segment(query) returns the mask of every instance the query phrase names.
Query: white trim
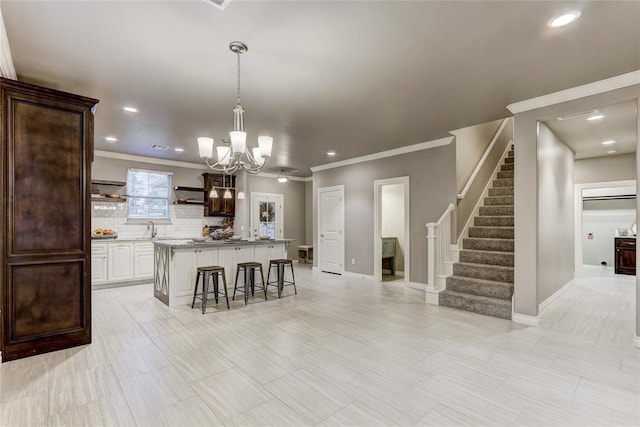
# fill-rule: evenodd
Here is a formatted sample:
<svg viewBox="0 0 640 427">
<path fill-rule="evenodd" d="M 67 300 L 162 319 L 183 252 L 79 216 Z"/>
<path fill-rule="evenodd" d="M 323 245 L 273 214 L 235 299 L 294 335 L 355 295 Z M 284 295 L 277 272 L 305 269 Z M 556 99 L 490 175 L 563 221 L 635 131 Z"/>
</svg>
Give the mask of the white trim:
<svg viewBox="0 0 640 427">
<path fill-rule="evenodd" d="M 342 241 L 341 248 L 341 271 L 337 274 L 344 274 L 346 265 L 345 252 L 346 252 L 345 243 L 345 234 L 344 230 L 345 224 L 346 210 L 345 185 L 337 185 L 335 186 L 318 188 L 317 191 L 317 237 L 318 247 L 314 254 L 314 255 L 318 260 L 317 268 L 322 272 L 322 245 L 321 241 L 322 223 L 322 192 L 339 191 L 341 192 L 342 205 L 341 232 L 341 237 Z"/>
<path fill-rule="evenodd" d="M 10 79 L 17 80 L 17 76 L 13 62 L 8 38 L 3 18 L 1 8 L 0 11 L 0 76 Z"/>
<path fill-rule="evenodd" d="M 94 155 L 97 157 L 110 158 L 120 160 L 124 160 L 137 162 L 157 164 L 207 171 L 211 171 L 212 170 L 203 163 L 196 163 L 149 157 L 109 151 L 95 150 Z M 256 175 L 250 175 L 251 177 L 270 178 L 276 179 L 278 174 L 261 172 Z M 313 177 L 305 177 L 287 176 L 290 180 L 295 181 L 308 182 L 313 180 Z"/>
<path fill-rule="evenodd" d="M 540 313 L 553 301 L 557 298 L 568 289 L 576 282 L 572 279 L 551 295 L 544 300 L 544 301 L 539 304 L 538 308 L 538 312 Z"/>
<path fill-rule="evenodd" d="M 501 135 L 507 124 L 511 118 L 505 118 L 486 149 L 483 154 L 465 185 L 462 190 L 457 196 L 458 199 L 463 199 L 466 195 L 489 155 L 496 143 L 498 139 Z"/>
<path fill-rule="evenodd" d="M 574 187 L 574 222 L 575 226 L 574 231 L 574 250 L 575 254 L 574 263 L 574 277 L 577 278 L 583 277 L 583 244 L 582 240 L 583 224 L 583 217 L 582 194 L 583 190 L 593 188 L 601 188 L 616 187 L 633 186 L 637 188 L 636 180 L 625 180 L 623 181 L 614 181 L 577 184 Z"/>
<path fill-rule="evenodd" d="M 276 228 L 280 228 L 280 232 L 276 231 L 275 236 L 278 240 L 284 238 L 284 207 L 285 203 L 284 198 L 284 194 L 277 193 L 250 192 L 249 197 L 249 222 L 248 237 L 259 237 L 254 234 L 257 229 L 257 224 L 254 224 L 254 209 L 259 207 L 255 204 L 262 200 L 279 202 L 279 207 L 276 207 Z"/>
<path fill-rule="evenodd" d="M 361 279 L 367 281 L 375 281 L 373 275 L 344 271 L 343 269 L 342 276 L 346 278 L 357 279 Z M 328 273 L 326 274 L 330 274 L 332 273 Z"/>
<path fill-rule="evenodd" d="M 479 209 L 484 201 L 485 197 L 487 197 L 494 180 L 497 179 L 497 174 L 500 170 L 500 169 L 512 146 L 514 140 L 511 140 L 507 145 L 498 163 L 486 185 L 472 212 L 469 217 L 463 228 L 457 241 L 457 247 L 462 249 L 463 245 L 463 239 L 468 236 L 468 231 L 471 225 L 473 220 L 479 213 Z"/>
<path fill-rule="evenodd" d="M 435 305 L 439 305 L 439 293 L 445 290 L 444 288 L 442 289 L 429 289 L 429 285 L 425 285 L 425 300 L 427 304 Z"/>
<path fill-rule="evenodd" d="M 634 345 L 636 348 L 640 348 L 640 336 L 637 336 L 637 334 L 634 338 Z"/>
<path fill-rule="evenodd" d="M 373 258 L 374 272 L 373 276 L 377 282 L 382 281 L 382 277 L 381 258 L 381 212 L 382 208 L 381 197 L 382 186 L 391 185 L 399 184 L 403 185 L 404 195 L 404 268 L 403 272 L 411 272 L 410 257 L 411 236 L 410 229 L 410 177 L 408 176 L 394 178 L 375 180 L 373 184 L 374 194 L 374 249 Z M 404 283 L 408 282 L 410 274 L 405 275 Z"/>
<path fill-rule="evenodd" d="M 410 281 L 405 283 L 405 287 L 422 291 L 426 291 L 426 287 L 427 285 L 423 283 L 413 282 Z"/>
<path fill-rule="evenodd" d="M 540 321 L 540 320 L 539 316 L 532 316 L 521 314 L 516 313 L 512 313 L 512 320 L 513 322 L 522 324 L 530 326 L 538 326 Z"/>
<path fill-rule="evenodd" d="M 606 79 L 571 88 L 507 105 L 507 109 L 513 114 L 515 114 L 540 108 L 573 100 L 606 92 L 634 85 L 640 84 L 640 70 L 631 72 Z"/>
<path fill-rule="evenodd" d="M 409 153 L 438 147 L 448 145 L 452 142 L 454 138 L 453 136 L 443 138 L 398 148 L 349 159 L 316 166 L 310 168 L 312 172 L 316 172 L 370 161 L 396 156 Z"/>
</svg>

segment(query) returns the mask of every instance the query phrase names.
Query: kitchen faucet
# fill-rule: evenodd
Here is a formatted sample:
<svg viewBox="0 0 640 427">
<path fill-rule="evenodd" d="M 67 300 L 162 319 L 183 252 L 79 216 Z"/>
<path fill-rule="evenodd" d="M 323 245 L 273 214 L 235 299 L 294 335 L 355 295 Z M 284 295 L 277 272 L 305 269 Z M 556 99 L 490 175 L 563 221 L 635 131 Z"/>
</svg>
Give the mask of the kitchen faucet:
<svg viewBox="0 0 640 427">
<path fill-rule="evenodd" d="M 147 231 L 149 231 L 150 226 L 151 228 L 151 237 L 152 239 L 156 237 L 157 235 L 157 230 L 155 229 L 155 225 L 153 221 L 149 221 L 148 225 L 147 226 Z"/>
</svg>

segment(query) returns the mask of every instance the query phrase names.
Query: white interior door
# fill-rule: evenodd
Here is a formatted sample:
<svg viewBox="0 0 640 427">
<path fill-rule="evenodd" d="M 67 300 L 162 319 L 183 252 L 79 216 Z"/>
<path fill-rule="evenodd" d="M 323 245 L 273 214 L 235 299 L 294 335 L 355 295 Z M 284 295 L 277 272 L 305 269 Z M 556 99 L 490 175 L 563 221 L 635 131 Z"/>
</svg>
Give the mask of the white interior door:
<svg viewBox="0 0 640 427">
<path fill-rule="evenodd" d="M 284 237 L 283 224 L 283 212 L 284 196 L 281 194 L 251 193 L 251 237 L 257 238 L 260 236 L 267 236 L 280 239 Z"/>
<path fill-rule="evenodd" d="M 344 187 L 333 187 L 319 190 L 319 234 L 320 256 L 319 258 L 321 271 L 332 273 L 341 274 L 343 270 L 344 254 L 344 236 L 343 232 L 344 224 L 344 206 L 343 199 Z"/>
</svg>

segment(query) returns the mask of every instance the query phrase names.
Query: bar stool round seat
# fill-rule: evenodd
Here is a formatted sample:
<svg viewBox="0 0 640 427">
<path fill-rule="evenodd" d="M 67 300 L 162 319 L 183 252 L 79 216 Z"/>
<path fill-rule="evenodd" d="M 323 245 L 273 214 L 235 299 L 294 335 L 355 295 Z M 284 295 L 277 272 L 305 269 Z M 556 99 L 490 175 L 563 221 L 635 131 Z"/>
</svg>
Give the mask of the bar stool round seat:
<svg viewBox="0 0 640 427">
<path fill-rule="evenodd" d="M 209 291 L 209 278 L 213 279 L 213 293 L 216 304 L 218 303 L 219 297 L 220 295 L 224 295 L 228 310 L 230 307 L 228 299 L 228 294 L 225 271 L 224 267 L 220 266 L 204 266 L 197 268 L 197 272 L 194 291 L 194 296 L 191 308 L 194 308 L 196 299 L 201 299 L 202 303 L 202 314 L 205 314 Z M 202 289 L 200 298 L 197 294 L 199 282 L 202 275 Z M 219 278 L 221 274 L 224 288 L 224 292 L 221 292 L 219 288 Z"/>
<path fill-rule="evenodd" d="M 267 289 L 269 285 L 276 285 L 278 292 L 278 298 L 280 298 L 285 286 L 293 286 L 294 288 L 295 295 L 297 295 L 297 289 L 295 283 L 295 277 L 293 267 L 293 261 L 290 259 L 274 259 L 270 260 L 267 280 Z M 285 280 L 285 269 L 286 266 L 290 266 L 292 279 L 291 281 Z M 276 269 L 276 278 L 274 281 L 270 281 L 271 270 L 274 266 Z"/>
<path fill-rule="evenodd" d="M 262 264 L 258 262 L 242 262 L 237 264 L 237 268 L 234 286 L 234 291 L 232 300 L 235 300 L 236 291 L 244 293 L 244 297 L 245 305 L 249 304 L 248 303 L 249 292 L 253 296 L 255 296 L 256 283 L 255 278 L 257 268 L 260 272 L 261 284 L 258 288 L 264 291 L 265 300 L 267 300 L 267 291 L 263 273 Z M 238 280 L 241 270 L 244 274 L 244 286 L 238 288 Z"/>
</svg>

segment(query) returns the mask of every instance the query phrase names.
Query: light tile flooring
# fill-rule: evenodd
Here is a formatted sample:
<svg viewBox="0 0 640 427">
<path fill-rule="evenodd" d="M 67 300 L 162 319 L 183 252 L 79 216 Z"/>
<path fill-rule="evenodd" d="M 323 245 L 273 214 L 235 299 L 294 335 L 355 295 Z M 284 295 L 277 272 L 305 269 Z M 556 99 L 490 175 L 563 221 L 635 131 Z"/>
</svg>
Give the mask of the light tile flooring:
<svg viewBox="0 0 640 427">
<path fill-rule="evenodd" d="M 288 295 L 279 300 L 271 293 L 269 302 L 257 297 L 247 307 L 237 300 L 230 310 L 209 308 L 206 315 L 188 307 L 170 309 L 153 298 L 151 285 L 93 291 L 93 344 L 3 364 L 0 368 L 0 426 L 52 425 L 227 426 L 279 425 L 307 426 L 372 425 L 640 425 L 640 350 L 633 347 L 635 282 L 632 277 L 582 279 L 546 308 L 540 327 L 527 327 L 503 320 L 425 304 L 423 293 L 395 283 L 377 283 L 316 273 L 302 267 L 297 270 L 299 296 Z"/>
</svg>

